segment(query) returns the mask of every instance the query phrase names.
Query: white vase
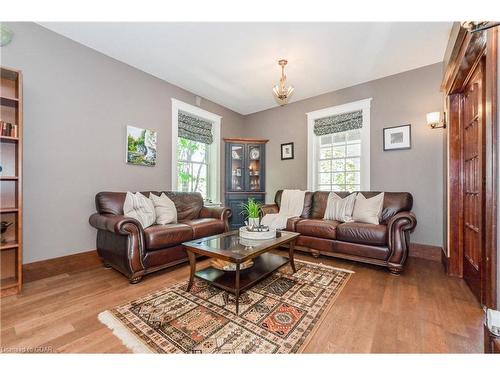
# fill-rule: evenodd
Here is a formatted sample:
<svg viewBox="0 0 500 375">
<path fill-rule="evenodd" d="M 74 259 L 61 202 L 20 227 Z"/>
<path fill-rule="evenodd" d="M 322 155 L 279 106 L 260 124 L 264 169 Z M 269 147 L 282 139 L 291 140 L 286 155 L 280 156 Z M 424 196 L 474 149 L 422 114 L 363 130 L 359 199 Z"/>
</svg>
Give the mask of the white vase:
<svg viewBox="0 0 500 375">
<path fill-rule="evenodd" d="M 258 227 L 260 224 L 260 218 L 248 218 L 248 222 L 249 226 Z"/>
</svg>

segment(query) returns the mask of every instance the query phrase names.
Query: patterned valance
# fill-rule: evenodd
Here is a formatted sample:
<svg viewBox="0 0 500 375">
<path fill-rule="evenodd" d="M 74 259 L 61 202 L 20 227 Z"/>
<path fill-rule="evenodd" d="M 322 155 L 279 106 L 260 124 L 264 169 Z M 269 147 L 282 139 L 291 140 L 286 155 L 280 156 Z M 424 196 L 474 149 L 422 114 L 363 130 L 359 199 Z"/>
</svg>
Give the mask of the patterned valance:
<svg viewBox="0 0 500 375">
<path fill-rule="evenodd" d="M 345 113 L 314 120 L 314 134 L 318 136 L 336 133 L 362 128 L 363 123 L 362 114 L 362 110 L 353 112 Z"/>
<path fill-rule="evenodd" d="M 207 144 L 213 144 L 212 123 L 206 120 L 201 119 L 192 115 L 179 111 L 178 116 L 178 137 L 184 138 L 190 140 Z"/>
</svg>

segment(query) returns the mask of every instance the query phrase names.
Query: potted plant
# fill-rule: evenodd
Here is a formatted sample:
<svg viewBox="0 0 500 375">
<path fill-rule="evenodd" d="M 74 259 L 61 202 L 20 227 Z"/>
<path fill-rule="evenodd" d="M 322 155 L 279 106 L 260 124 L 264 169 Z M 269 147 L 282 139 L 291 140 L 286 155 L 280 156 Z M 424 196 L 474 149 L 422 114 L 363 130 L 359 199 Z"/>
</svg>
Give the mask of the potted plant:
<svg viewBox="0 0 500 375">
<path fill-rule="evenodd" d="M 260 224 L 260 215 L 261 204 L 257 202 L 252 198 L 249 198 L 247 202 L 247 203 L 242 204 L 242 209 L 243 209 L 241 213 L 248 219 L 248 224 L 249 226 L 258 227 Z"/>
</svg>

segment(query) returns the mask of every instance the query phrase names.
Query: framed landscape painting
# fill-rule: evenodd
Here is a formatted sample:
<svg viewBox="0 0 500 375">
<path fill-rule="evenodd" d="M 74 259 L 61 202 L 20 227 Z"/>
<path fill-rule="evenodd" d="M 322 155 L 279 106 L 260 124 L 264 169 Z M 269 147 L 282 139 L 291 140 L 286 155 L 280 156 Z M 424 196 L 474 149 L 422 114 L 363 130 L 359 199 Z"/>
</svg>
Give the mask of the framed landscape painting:
<svg viewBox="0 0 500 375">
<path fill-rule="evenodd" d="M 411 125 L 409 124 L 407 125 L 397 126 L 385 128 L 383 130 L 383 147 L 384 151 L 394 150 L 411 149 Z"/>
<path fill-rule="evenodd" d="M 157 148 L 157 132 L 154 130 L 138 128 L 131 126 L 127 126 L 127 143 L 126 162 L 133 165 L 150 166 L 156 166 Z"/>
</svg>

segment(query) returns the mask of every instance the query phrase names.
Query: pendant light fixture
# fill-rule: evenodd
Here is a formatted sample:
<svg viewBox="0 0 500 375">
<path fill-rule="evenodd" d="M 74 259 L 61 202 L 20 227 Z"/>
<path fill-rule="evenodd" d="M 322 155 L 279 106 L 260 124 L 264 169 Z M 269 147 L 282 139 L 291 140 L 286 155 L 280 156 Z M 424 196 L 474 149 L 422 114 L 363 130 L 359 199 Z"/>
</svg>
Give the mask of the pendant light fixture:
<svg viewBox="0 0 500 375">
<path fill-rule="evenodd" d="M 286 76 L 284 73 L 284 69 L 287 64 L 287 60 L 282 59 L 277 62 L 281 67 L 282 71 L 280 80 L 279 84 L 275 85 L 273 88 L 273 92 L 277 101 L 280 106 L 283 106 L 287 104 L 289 99 L 294 91 L 294 87 L 290 86 L 286 87 Z"/>
</svg>

